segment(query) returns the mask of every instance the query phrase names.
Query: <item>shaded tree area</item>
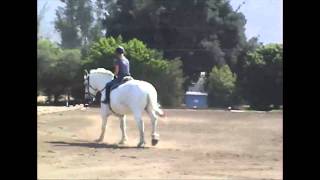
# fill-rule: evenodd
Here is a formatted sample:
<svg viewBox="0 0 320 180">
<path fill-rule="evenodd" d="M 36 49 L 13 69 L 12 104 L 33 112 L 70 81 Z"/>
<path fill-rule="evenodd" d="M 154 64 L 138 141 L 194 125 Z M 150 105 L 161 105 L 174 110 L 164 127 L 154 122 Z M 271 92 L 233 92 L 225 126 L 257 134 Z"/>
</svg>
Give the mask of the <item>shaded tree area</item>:
<svg viewBox="0 0 320 180">
<path fill-rule="evenodd" d="M 117 1 L 108 9 L 110 13 L 106 20 L 105 27 L 107 30 L 107 36 L 116 36 L 121 35 L 126 40 L 137 38 L 148 44 L 151 48 L 155 48 L 163 52 L 164 56 L 169 59 L 180 57 L 183 63 L 183 68 L 184 74 L 192 79 L 196 79 L 200 71 L 210 72 L 211 68 L 215 65 L 221 65 L 228 64 L 234 70 L 238 60 L 238 56 L 244 48 L 246 44 L 246 40 L 244 32 L 244 28 L 246 21 L 244 15 L 233 10 L 228 1 L 220 0 L 203 0 L 199 1 L 195 0 L 177 0 L 173 1 L 159 0 L 142 1 L 140 0 L 124 0 Z"/>
</svg>

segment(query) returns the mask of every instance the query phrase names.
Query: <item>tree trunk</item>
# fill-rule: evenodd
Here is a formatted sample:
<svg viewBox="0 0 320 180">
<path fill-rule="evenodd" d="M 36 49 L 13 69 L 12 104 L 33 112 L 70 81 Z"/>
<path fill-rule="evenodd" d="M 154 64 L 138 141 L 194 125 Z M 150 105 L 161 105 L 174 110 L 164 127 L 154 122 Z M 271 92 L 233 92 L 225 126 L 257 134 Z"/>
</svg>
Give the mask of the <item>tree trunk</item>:
<svg viewBox="0 0 320 180">
<path fill-rule="evenodd" d="M 58 99 L 59 95 L 55 94 L 54 97 L 54 105 L 57 105 L 58 103 Z"/>
<path fill-rule="evenodd" d="M 67 99 L 66 106 L 69 107 L 70 97 L 70 91 L 68 91 L 67 95 Z"/>
</svg>

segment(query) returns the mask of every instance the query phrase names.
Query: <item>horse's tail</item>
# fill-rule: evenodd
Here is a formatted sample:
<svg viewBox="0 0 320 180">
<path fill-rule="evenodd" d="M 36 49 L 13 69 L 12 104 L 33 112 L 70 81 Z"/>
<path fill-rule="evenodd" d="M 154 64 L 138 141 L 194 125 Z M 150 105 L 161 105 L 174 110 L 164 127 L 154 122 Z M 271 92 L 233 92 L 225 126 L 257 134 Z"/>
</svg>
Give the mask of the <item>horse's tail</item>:
<svg viewBox="0 0 320 180">
<path fill-rule="evenodd" d="M 164 114 L 163 110 L 160 109 L 160 104 L 157 103 L 157 96 L 156 92 L 155 94 L 148 93 L 148 105 L 152 107 L 150 108 L 155 111 L 155 113 L 161 117 L 164 117 L 165 116 L 165 112 Z"/>
</svg>

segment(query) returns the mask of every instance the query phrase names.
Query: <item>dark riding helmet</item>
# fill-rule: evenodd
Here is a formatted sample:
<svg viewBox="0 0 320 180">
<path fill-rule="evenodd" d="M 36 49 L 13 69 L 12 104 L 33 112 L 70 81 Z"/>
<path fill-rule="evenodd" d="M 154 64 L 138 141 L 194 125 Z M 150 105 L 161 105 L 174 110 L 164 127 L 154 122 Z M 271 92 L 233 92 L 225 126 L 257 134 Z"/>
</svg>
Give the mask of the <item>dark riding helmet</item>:
<svg viewBox="0 0 320 180">
<path fill-rule="evenodd" d="M 122 46 L 118 46 L 115 51 L 116 53 L 120 54 L 124 54 L 124 48 Z"/>
</svg>

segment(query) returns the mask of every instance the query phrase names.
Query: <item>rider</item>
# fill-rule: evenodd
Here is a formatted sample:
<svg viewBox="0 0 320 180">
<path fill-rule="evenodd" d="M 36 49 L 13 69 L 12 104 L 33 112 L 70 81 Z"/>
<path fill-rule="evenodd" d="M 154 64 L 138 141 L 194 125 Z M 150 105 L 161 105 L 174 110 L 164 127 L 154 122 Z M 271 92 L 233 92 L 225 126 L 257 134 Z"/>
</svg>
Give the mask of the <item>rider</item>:
<svg viewBox="0 0 320 180">
<path fill-rule="evenodd" d="M 115 72 L 114 70 L 115 77 L 114 79 L 106 84 L 106 96 L 104 101 L 101 102 L 107 104 L 108 104 L 110 100 L 110 92 L 111 86 L 122 81 L 122 79 L 126 76 L 130 76 L 130 65 L 128 60 L 124 55 L 124 48 L 120 46 L 118 46 L 115 51 L 116 58 L 115 65 Z"/>
</svg>

